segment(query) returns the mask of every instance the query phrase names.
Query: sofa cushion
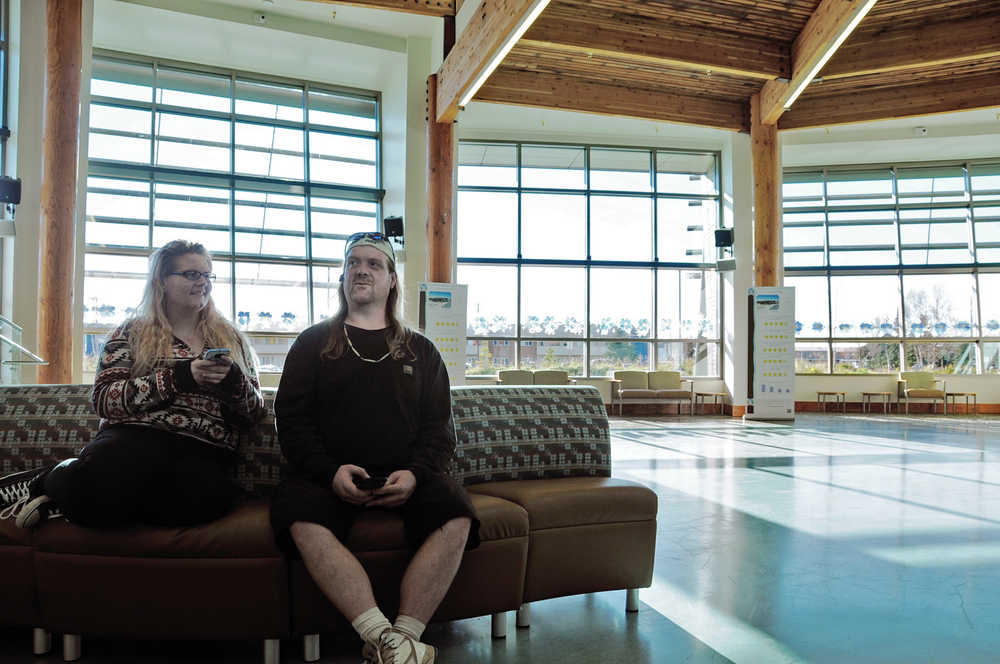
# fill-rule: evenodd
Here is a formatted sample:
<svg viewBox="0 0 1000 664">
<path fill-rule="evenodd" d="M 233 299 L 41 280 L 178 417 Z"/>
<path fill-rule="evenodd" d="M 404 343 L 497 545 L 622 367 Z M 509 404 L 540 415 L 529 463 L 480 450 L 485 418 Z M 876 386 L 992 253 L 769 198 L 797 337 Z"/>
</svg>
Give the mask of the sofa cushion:
<svg viewBox="0 0 1000 664">
<path fill-rule="evenodd" d="M 599 391 L 591 386 L 497 386 L 493 387 L 454 387 L 451 392 L 457 444 L 452 476 L 465 485 L 502 480 L 581 476 L 610 476 L 610 438 L 606 408 Z"/>
<path fill-rule="evenodd" d="M 648 376 L 649 388 L 655 390 L 679 390 L 681 386 L 681 374 L 677 371 L 651 371 Z"/>
<path fill-rule="evenodd" d="M 211 523 L 189 527 L 159 527 L 141 526 L 118 529 L 90 529 L 61 520 L 50 521 L 35 530 L 35 546 L 39 551 L 65 553 L 116 556 L 171 558 L 278 558 L 281 554 L 275 543 L 269 520 L 269 509 L 266 501 L 255 499 L 239 506 L 226 516 Z"/>
<path fill-rule="evenodd" d="M 925 389 L 919 388 L 917 389 L 910 389 L 906 390 L 905 394 L 907 398 L 939 398 L 943 399 L 946 393 L 942 390 L 936 389 Z"/>
<path fill-rule="evenodd" d="M 655 390 L 655 397 L 661 399 L 680 399 L 689 400 L 693 397 L 692 393 L 686 390 Z"/>
<path fill-rule="evenodd" d="M 20 545 L 29 546 L 31 542 L 31 531 L 26 529 L 16 527 L 14 518 L 8 519 L 0 519 L 0 545 Z"/>
<path fill-rule="evenodd" d="M 384 510 L 372 510 L 361 515 L 355 522 L 350 533 L 347 545 L 352 551 L 359 552 L 398 550 L 405 550 L 409 548 L 401 517 L 395 513 Z M 529 519 L 525 510 L 516 504 L 496 497 L 469 493 L 480 522 L 480 537 L 483 542 L 528 535 Z"/>
<path fill-rule="evenodd" d="M 620 393 L 622 398 L 656 398 L 656 391 L 649 389 L 622 389 Z"/>
<path fill-rule="evenodd" d="M 621 387 L 624 389 L 648 389 L 648 373 L 644 371 L 621 370 L 613 372 L 614 378 L 621 381 Z"/>
<path fill-rule="evenodd" d="M 553 528 L 594 524 L 649 520 L 655 518 L 657 511 L 657 499 L 655 493 L 643 485 L 625 480 L 609 478 L 566 478 L 564 479 L 495 482 L 475 485 L 469 488 L 470 492 L 500 497 L 522 506 L 529 514 L 531 531 Z"/>
</svg>

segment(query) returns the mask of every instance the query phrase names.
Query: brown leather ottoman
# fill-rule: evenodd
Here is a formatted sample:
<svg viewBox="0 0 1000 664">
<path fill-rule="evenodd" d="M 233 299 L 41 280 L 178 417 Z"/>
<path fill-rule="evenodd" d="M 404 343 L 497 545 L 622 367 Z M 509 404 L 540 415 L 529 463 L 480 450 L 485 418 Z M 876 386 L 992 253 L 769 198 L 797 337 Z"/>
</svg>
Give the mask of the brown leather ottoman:
<svg viewBox="0 0 1000 664">
<path fill-rule="evenodd" d="M 528 549 L 528 515 L 522 508 L 508 501 L 488 496 L 471 494 L 480 522 L 480 547 L 465 553 L 455 580 L 433 619 L 448 620 L 472 617 L 516 609 L 522 601 L 524 573 Z M 380 511 L 365 515 L 354 524 L 347 546 L 356 554 L 370 576 L 378 605 L 391 620 L 397 612 L 399 586 L 412 553 L 405 538 L 402 520 L 391 513 Z M 300 559 L 291 562 L 292 632 L 300 636 L 349 630 L 349 625 L 315 585 Z"/>
<path fill-rule="evenodd" d="M 604 477 L 575 477 L 570 478 L 479 483 L 467 487 L 470 493 L 490 495 L 514 502 L 523 507 L 529 514 L 531 529 L 524 598 L 528 602 L 561 596 L 609 590 L 646 588 L 651 584 L 655 543 L 657 500 L 654 491 L 634 482 Z"/>
<path fill-rule="evenodd" d="M 274 542 L 265 501 L 255 501 L 242 505 L 222 519 L 206 525 L 186 528 L 137 527 L 119 530 L 90 530 L 60 520 L 47 523 L 35 530 L 37 588 L 39 608 L 44 628 L 72 634 L 127 635 L 133 638 L 188 639 L 276 639 L 288 634 L 287 566 Z"/>
</svg>

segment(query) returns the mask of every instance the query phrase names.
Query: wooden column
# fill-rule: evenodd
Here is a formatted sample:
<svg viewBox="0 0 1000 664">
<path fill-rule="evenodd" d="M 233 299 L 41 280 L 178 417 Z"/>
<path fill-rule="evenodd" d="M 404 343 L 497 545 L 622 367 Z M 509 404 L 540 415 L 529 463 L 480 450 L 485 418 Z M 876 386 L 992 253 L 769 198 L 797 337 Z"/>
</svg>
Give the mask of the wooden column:
<svg viewBox="0 0 1000 664">
<path fill-rule="evenodd" d="M 427 277 L 430 282 L 451 283 L 452 202 L 453 198 L 453 123 L 436 123 L 437 76 L 432 74 L 428 79 L 427 150 L 428 190 L 427 243 L 428 260 Z"/>
<path fill-rule="evenodd" d="M 754 286 L 778 286 L 782 267 L 780 263 L 781 220 L 779 155 L 777 129 L 775 124 L 768 125 L 762 123 L 760 95 L 756 94 L 751 97 L 751 131 L 754 198 L 754 253 L 755 263 Z"/>
<path fill-rule="evenodd" d="M 79 94 L 81 79 L 82 0 L 47 0 L 46 98 L 44 120 L 43 172 L 41 196 L 40 265 L 38 352 L 50 364 L 39 368 L 38 383 L 68 383 L 72 381 L 72 320 L 77 163 L 79 110 Z"/>
</svg>

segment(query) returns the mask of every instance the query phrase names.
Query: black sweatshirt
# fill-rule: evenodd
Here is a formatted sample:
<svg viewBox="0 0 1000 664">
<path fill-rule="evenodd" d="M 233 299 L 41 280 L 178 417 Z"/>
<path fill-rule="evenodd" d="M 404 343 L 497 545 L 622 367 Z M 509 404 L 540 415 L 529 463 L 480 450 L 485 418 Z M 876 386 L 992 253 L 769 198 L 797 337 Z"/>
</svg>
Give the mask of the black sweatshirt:
<svg viewBox="0 0 1000 664">
<path fill-rule="evenodd" d="M 338 468 L 344 464 L 357 464 L 373 475 L 404 469 L 412 470 L 419 484 L 431 473 L 446 473 L 454 453 L 456 442 L 451 413 L 449 378 L 439 353 L 430 341 L 414 331 L 410 345 L 414 355 L 402 360 L 389 357 L 377 363 L 363 362 L 348 347 L 336 361 L 320 357 L 330 334 L 330 320 L 304 330 L 289 349 L 274 406 L 280 445 L 295 474 L 329 487 Z M 348 325 L 351 342 L 362 356 L 376 360 L 388 351 L 384 330 L 370 331 Z"/>
</svg>

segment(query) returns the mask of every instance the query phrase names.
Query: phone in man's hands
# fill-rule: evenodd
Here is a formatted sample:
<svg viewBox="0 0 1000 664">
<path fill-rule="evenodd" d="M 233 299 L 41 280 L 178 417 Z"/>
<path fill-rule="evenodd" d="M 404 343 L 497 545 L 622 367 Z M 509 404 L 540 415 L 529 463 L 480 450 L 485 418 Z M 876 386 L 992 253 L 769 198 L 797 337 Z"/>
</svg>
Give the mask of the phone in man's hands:
<svg viewBox="0 0 1000 664">
<path fill-rule="evenodd" d="M 364 491 L 373 491 L 378 489 L 385 485 L 388 478 L 383 476 L 373 476 L 365 478 L 356 475 L 352 477 L 357 488 Z"/>
<path fill-rule="evenodd" d="M 220 358 L 225 357 L 229 357 L 231 352 L 229 348 L 212 348 L 204 350 L 203 354 L 203 359 L 209 361 L 220 362 Z"/>
</svg>

